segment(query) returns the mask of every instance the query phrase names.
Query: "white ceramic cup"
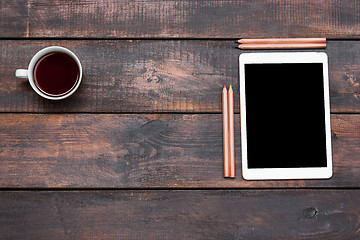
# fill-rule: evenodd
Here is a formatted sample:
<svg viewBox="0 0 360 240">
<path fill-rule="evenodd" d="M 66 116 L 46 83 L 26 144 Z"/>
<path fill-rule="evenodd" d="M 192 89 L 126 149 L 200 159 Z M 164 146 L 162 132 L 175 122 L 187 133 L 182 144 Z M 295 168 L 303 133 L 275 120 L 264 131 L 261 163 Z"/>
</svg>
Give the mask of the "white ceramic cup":
<svg viewBox="0 0 360 240">
<path fill-rule="evenodd" d="M 67 49 L 63 47 L 56 46 L 52 46 L 43 49 L 36 53 L 31 60 L 29 64 L 28 69 L 17 69 L 15 73 L 15 76 L 19 78 L 28 78 L 30 84 L 34 91 L 41 96 L 48 99 L 53 100 L 60 100 L 68 97 L 74 93 L 78 88 L 81 82 L 82 76 L 82 67 L 80 62 L 78 58 L 74 53 Z M 40 59 L 45 55 L 46 55 L 52 52 L 59 52 L 64 53 L 72 57 L 76 62 L 78 66 L 79 70 L 79 76 L 78 80 L 76 84 L 70 91 L 63 95 L 55 96 L 51 96 L 44 93 L 35 85 L 34 78 L 34 68 L 39 59 Z"/>
</svg>

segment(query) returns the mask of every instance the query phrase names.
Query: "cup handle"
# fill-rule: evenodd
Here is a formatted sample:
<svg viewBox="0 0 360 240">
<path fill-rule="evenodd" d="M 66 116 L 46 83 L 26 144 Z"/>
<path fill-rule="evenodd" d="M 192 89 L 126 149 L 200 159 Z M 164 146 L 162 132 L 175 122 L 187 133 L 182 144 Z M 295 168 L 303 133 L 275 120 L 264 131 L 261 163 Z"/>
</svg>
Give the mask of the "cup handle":
<svg viewBox="0 0 360 240">
<path fill-rule="evenodd" d="M 15 73 L 15 76 L 18 78 L 28 78 L 28 70 L 26 69 L 17 69 Z"/>
</svg>

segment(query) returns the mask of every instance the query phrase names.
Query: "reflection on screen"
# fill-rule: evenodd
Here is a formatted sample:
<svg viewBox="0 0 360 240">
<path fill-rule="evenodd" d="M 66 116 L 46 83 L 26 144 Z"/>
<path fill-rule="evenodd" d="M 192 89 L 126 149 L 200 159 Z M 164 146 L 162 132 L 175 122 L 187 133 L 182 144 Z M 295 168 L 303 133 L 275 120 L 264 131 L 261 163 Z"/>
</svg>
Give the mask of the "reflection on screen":
<svg viewBox="0 0 360 240">
<path fill-rule="evenodd" d="M 247 133 L 247 142 L 248 168 L 288 168 L 311 167 L 327 167 L 326 154 L 325 120 L 324 103 L 323 74 L 323 67 L 322 63 L 289 63 L 287 64 L 245 64 L 245 86 Z"/>
</svg>

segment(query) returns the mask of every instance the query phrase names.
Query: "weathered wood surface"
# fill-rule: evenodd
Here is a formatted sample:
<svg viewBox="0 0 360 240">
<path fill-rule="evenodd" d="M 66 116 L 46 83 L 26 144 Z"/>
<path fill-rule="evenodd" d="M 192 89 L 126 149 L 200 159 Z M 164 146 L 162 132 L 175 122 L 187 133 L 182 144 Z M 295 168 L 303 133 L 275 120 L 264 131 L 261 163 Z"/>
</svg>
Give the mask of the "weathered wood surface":
<svg viewBox="0 0 360 240">
<path fill-rule="evenodd" d="M 95 0 L 65 1 L 30 0 L 12 1 L 6 0 L 0 2 L 0 22 L 3 23 L 0 29 L 0 37 L 16 38 L 21 37 L 59 37 L 132 38 L 215 38 L 266 37 L 309 37 L 320 36 L 330 38 L 360 38 L 360 4 L 356 1 L 349 0 L 311 1 L 300 0 L 296 1 L 286 0 L 288 1 L 262 0 L 250 1 L 238 0 L 216 1 L 189 0 L 183 1 L 159 1 L 149 0 L 139 1 Z"/>
<path fill-rule="evenodd" d="M 7 188 L 246 188 L 303 187 L 342 187 L 351 188 L 360 186 L 360 132 L 358 127 L 360 123 L 360 115 L 331 115 L 334 175 L 330 180 L 251 181 L 242 180 L 241 170 L 239 115 L 235 116 L 236 179 L 232 180 L 223 178 L 222 136 L 222 114 L 200 114 L 192 115 L 174 114 L 153 115 L 81 114 L 0 114 L 0 121 L 0 188 Z"/>
<path fill-rule="evenodd" d="M 359 220 L 360 210 L 360 190 L 296 190 L 256 191 L 252 190 L 222 191 L 203 190 L 195 191 L 127 191 L 36 192 L 0 192 L 0 234 L 2 239 L 175 239 L 207 239 L 222 240 L 245 239 L 360 239 L 360 224 Z"/>
<path fill-rule="evenodd" d="M 360 146 L 360 84 L 360 3 L 350 0 L 312 1 L 238 0 L 211 1 L 193 0 L 140 1 L 94 0 L 65 1 L 3 0 L 0 4 L 0 224 L 0 239 L 243 239 L 360 239 Z M 329 68 L 334 176 L 328 180 L 244 181 L 241 175 L 239 114 L 235 115 L 236 179 L 223 179 L 221 92 L 224 83 L 233 85 L 235 90 L 235 110 L 239 113 L 238 56 L 243 52 L 234 48 L 234 39 L 241 38 L 281 37 L 330 37 L 325 51 L 329 57 Z M 49 101 L 37 96 L 26 80 L 16 79 L 14 73 L 17 68 L 26 68 L 32 56 L 39 50 L 50 45 L 60 45 L 68 48 L 78 54 L 84 69 L 84 77 L 80 88 L 71 98 L 61 101 Z M 250 190 L 221 190 L 225 188 L 245 188 Z"/>
<path fill-rule="evenodd" d="M 0 112 L 107 112 L 111 113 L 138 112 L 154 113 L 159 112 L 212 112 L 221 113 L 221 93 L 223 84 L 233 84 L 235 91 L 235 111 L 239 113 L 239 87 L 238 58 L 243 51 L 236 49 L 233 41 L 173 41 L 104 40 L 94 41 L 89 40 L 67 41 L 18 41 L 2 40 L 0 44 Z M 69 48 L 77 54 L 82 62 L 84 75 L 82 83 L 78 90 L 71 98 L 61 101 L 49 101 L 37 95 L 26 80 L 15 78 L 14 73 L 17 68 L 26 68 L 32 56 L 41 49 L 51 45 L 59 45 Z M 360 87 L 359 83 L 360 75 L 360 41 L 329 41 L 325 51 L 329 57 L 329 67 L 331 111 L 337 113 L 360 112 Z M 308 84 L 304 80 L 301 84 Z"/>
</svg>

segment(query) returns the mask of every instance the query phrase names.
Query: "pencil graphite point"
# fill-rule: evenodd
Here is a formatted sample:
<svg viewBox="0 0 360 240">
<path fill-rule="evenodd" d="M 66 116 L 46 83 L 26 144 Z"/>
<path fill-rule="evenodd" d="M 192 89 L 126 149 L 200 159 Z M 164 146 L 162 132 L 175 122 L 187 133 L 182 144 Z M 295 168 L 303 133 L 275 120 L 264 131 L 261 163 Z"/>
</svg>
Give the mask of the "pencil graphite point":
<svg viewBox="0 0 360 240">
<path fill-rule="evenodd" d="M 229 89 L 232 89 L 232 85 L 231 86 L 230 84 Z"/>
<path fill-rule="evenodd" d="M 223 88 L 226 88 L 226 84 L 225 83 Z"/>
</svg>

